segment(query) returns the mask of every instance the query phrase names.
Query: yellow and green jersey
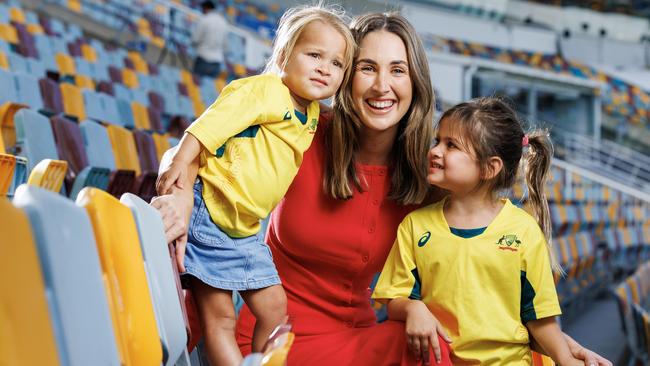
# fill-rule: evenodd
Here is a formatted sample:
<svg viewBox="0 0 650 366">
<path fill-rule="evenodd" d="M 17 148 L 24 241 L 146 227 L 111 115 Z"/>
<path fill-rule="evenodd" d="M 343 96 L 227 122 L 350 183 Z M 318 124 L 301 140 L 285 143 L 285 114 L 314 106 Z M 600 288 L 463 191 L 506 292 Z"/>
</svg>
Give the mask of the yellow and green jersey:
<svg viewBox="0 0 650 366">
<path fill-rule="evenodd" d="M 264 74 L 234 81 L 224 88 L 220 97 L 186 130 L 201 142 L 203 149 L 200 155 L 200 166 L 198 174 L 204 183 L 203 197 L 212 219 L 224 232 L 233 237 L 245 237 L 257 233 L 260 228 L 259 220 L 266 217 L 284 195 L 302 163 L 303 153 L 310 145 L 317 127 L 320 106 L 316 100 L 307 107 L 306 116 L 295 110 L 288 89 L 276 74 Z"/>
<path fill-rule="evenodd" d="M 454 365 L 489 365 L 532 364 L 528 331 L 524 324 L 529 321 L 561 314 L 553 279 L 549 255 L 543 233 L 534 219 L 527 213 L 506 200 L 503 208 L 493 221 L 481 234 L 468 238 L 452 234 L 443 214 L 444 200 L 417 210 L 408 215 L 399 226 L 397 237 L 372 296 L 379 301 L 401 297 L 421 299 L 449 333 L 453 341 L 451 359 Z"/>
</svg>

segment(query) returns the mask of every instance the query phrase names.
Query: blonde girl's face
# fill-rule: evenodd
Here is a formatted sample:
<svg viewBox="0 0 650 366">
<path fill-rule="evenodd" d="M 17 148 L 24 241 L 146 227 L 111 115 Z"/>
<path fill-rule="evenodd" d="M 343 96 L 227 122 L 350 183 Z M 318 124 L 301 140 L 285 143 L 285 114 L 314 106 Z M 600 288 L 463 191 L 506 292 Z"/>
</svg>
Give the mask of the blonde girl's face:
<svg viewBox="0 0 650 366">
<path fill-rule="evenodd" d="M 361 41 L 359 45 L 359 52 L 355 62 L 354 74 L 352 80 L 352 98 L 356 112 L 365 128 L 381 132 L 389 130 L 396 130 L 399 123 L 407 112 L 412 102 L 413 90 L 406 48 L 401 38 L 395 34 L 384 30 L 369 32 Z"/>
<path fill-rule="evenodd" d="M 282 71 L 281 76 L 283 82 L 289 89 L 296 108 L 304 112 L 307 105 L 313 101 L 330 98 L 339 88 L 344 77 L 345 53 L 347 45 L 345 38 L 333 27 L 321 21 L 313 21 L 304 28 L 294 47 L 285 67 Z"/>
<path fill-rule="evenodd" d="M 434 145 L 429 151 L 428 156 L 429 162 L 427 178 L 428 183 L 439 187 L 454 193 L 465 193 L 470 192 L 476 188 L 480 182 L 481 174 L 479 164 L 475 157 L 473 149 L 465 144 L 461 136 L 458 136 L 457 129 L 451 129 L 450 125 L 454 122 L 444 118 L 440 123 Z"/>
</svg>

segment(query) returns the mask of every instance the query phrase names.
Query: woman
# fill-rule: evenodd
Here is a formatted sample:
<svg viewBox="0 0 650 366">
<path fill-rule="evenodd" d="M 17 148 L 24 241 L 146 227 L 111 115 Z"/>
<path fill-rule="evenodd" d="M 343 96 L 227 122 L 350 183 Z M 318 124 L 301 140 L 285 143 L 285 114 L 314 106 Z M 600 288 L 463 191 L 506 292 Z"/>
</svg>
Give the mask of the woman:
<svg viewBox="0 0 650 366">
<path fill-rule="evenodd" d="M 370 365 L 431 363 L 435 362 L 433 353 L 425 349 L 416 356 L 407 349 L 413 347 L 415 339 L 406 340 L 404 324 L 390 321 L 376 325 L 374 313 L 369 303 L 369 285 L 374 274 L 380 271 L 394 240 L 397 227 L 405 215 L 427 200 L 426 155 L 431 139 L 433 97 L 425 53 L 415 31 L 405 19 L 395 14 L 368 14 L 356 18 L 350 26 L 359 46 L 351 82 L 342 87 L 333 104 L 333 119 L 321 122 L 313 142 L 290 189 L 271 217 L 267 239 L 288 297 L 288 311 L 296 338 L 289 356 L 289 365 Z M 171 197 L 160 197 L 152 203 L 163 212 L 170 240 L 185 233 L 187 217 L 178 213 L 179 201 Z M 249 352 L 254 320 L 249 311 L 243 307 L 238 324 L 238 342 L 244 354 Z M 605 360 L 571 341 L 573 355 L 584 360 L 586 365 L 612 365 Z M 191 196 L 179 192 L 185 212 L 191 212 Z"/>
</svg>

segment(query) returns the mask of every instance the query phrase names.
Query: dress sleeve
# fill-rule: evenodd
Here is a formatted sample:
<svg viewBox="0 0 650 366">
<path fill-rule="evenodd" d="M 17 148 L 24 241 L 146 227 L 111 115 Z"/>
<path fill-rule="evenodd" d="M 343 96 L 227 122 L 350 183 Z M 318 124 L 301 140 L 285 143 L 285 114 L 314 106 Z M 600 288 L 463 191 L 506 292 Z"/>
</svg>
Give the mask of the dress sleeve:
<svg viewBox="0 0 650 366">
<path fill-rule="evenodd" d="M 371 298 L 383 303 L 387 300 L 402 297 L 420 299 L 420 283 L 413 251 L 413 244 L 412 225 L 408 216 L 398 227 L 397 237 L 390 252 L 379 278 Z"/>
<path fill-rule="evenodd" d="M 237 81 L 226 86 L 216 101 L 195 121 L 191 124 L 187 131 L 199 140 L 204 147 L 212 154 L 216 154 L 216 150 L 220 148 L 229 138 L 234 136 L 251 126 L 261 124 L 269 118 L 263 107 L 269 104 L 261 102 L 259 95 L 265 92 L 251 83 L 241 83 Z"/>
<path fill-rule="evenodd" d="M 530 242 L 522 244 L 521 269 L 521 303 L 520 314 L 522 323 L 552 316 L 560 315 L 561 311 L 556 291 L 550 262 L 550 258 L 545 239 L 540 229 L 536 228 L 534 235 L 531 235 Z"/>
</svg>

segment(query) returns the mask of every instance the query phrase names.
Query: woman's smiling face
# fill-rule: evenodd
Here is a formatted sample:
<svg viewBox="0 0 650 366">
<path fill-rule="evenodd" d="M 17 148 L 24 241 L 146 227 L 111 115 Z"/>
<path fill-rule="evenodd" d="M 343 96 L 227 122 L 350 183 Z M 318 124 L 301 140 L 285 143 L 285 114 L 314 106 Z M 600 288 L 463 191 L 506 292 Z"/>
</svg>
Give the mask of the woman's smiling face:
<svg viewBox="0 0 650 366">
<path fill-rule="evenodd" d="M 352 83 L 352 97 L 356 113 L 365 127 L 379 132 L 397 128 L 399 122 L 404 116 L 411 105 L 413 90 L 406 48 L 400 37 L 393 33 L 383 30 L 378 30 L 367 34 L 360 43 Z"/>
</svg>

